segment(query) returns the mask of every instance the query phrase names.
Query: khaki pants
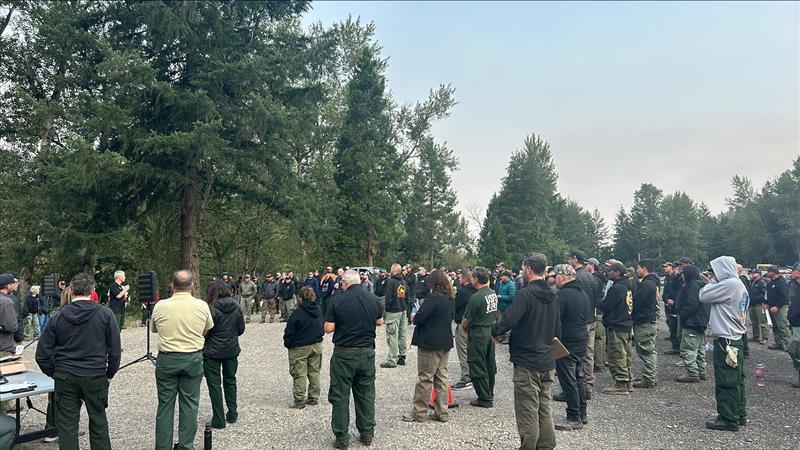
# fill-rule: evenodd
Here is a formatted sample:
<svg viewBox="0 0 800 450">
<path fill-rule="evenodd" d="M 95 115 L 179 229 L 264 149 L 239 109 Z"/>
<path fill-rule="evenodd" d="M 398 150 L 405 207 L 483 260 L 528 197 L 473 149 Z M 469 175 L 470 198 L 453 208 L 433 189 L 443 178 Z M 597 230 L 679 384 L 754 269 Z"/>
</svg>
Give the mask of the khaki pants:
<svg viewBox="0 0 800 450">
<path fill-rule="evenodd" d="M 554 371 L 539 371 L 523 368 L 515 365 L 513 377 L 514 387 L 514 406 L 517 426 L 521 441 L 520 449 L 553 449 L 556 445 L 556 440 L 550 405 Z"/>
<path fill-rule="evenodd" d="M 418 381 L 416 384 L 414 392 L 414 415 L 421 417 L 426 417 L 428 408 L 428 402 L 430 398 L 432 387 L 436 392 L 436 399 L 434 405 L 435 414 L 445 420 L 448 413 L 448 390 L 449 382 L 447 368 L 449 356 L 449 350 L 429 350 L 418 348 Z"/>
<path fill-rule="evenodd" d="M 467 352 L 468 335 L 463 330 L 460 324 L 456 324 L 455 336 L 455 344 L 461 372 L 461 381 L 468 382 L 470 381 L 469 366 Z"/>
<path fill-rule="evenodd" d="M 270 322 L 274 322 L 277 306 L 277 302 L 275 298 L 268 299 L 261 299 L 261 312 L 262 322 L 266 322 L 267 313 L 269 314 Z"/>
<path fill-rule="evenodd" d="M 392 365 L 396 365 L 398 356 L 405 357 L 407 348 L 406 335 L 407 322 L 404 312 L 386 312 L 385 317 L 386 337 L 389 350 L 386 363 Z"/>
<path fill-rule="evenodd" d="M 766 315 L 767 313 L 763 308 L 761 304 L 757 304 L 751 307 L 749 311 L 752 327 L 753 338 L 757 340 L 768 340 L 770 335 L 769 328 Z"/>
<path fill-rule="evenodd" d="M 775 345 L 781 349 L 786 350 L 789 344 L 790 338 L 790 329 L 788 319 L 788 306 L 782 306 L 778 308 L 777 313 L 773 314 L 770 312 L 773 324 L 773 332 Z"/>
<path fill-rule="evenodd" d="M 594 367 L 594 349 L 596 332 L 597 322 L 586 324 L 588 335 L 586 352 L 582 360 L 584 374 L 585 390 L 591 393 L 595 382 Z"/>
<path fill-rule="evenodd" d="M 308 399 L 318 399 L 320 394 L 320 373 L 322 357 L 322 343 L 317 343 L 304 346 L 292 348 L 288 350 L 289 367 L 290 373 L 293 379 L 293 396 L 295 403 L 301 403 Z"/>
<path fill-rule="evenodd" d="M 706 373 L 705 346 L 705 338 L 703 332 L 684 328 L 682 331 L 681 349 L 681 354 L 688 376 L 693 377 L 705 377 Z"/>
<path fill-rule="evenodd" d="M 652 383 L 656 383 L 657 361 L 657 352 L 656 345 L 657 329 L 655 323 L 646 323 L 634 325 L 634 338 L 636 351 L 642 362 L 642 368 L 641 372 L 643 380 L 648 381 Z"/>
<path fill-rule="evenodd" d="M 615 381 L 619 383 L 627 383 L 632 381 L 632 356 L 631 333 L 626 331 L 620 331 L 612 329 L 607 329 L 607 360 L 609 365 L 609 369 Z"/>
<path fill-rule="evenodd" d="M 596 324 L 594 344 L 594 368 L 599 371 L 604 369 L 606 358 L 606 329 L 602 322 L 603 314 L 596 314 Z"/>
</svg>

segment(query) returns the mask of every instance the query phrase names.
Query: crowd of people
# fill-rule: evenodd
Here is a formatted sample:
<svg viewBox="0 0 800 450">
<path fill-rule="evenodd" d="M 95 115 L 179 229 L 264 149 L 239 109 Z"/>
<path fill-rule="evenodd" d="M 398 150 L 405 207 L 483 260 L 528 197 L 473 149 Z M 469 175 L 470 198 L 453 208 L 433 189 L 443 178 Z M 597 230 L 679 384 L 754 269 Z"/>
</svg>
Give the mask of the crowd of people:
<svg viewBox="0 0 800 450">
<path fill-rule="evenodd" d="M 493 271 L 482 267 L 452 271 L 392 264 L 388 272 L 327 267 L 300 280 L 291 272 L 264 275 L 261 281 L 252 273 L 234 280 L 225 272 L 206 286 L 204 302 L 197 297 L 197 281 L 192 273 L 181 269 L 172 276 L 169 298 L 143 306 L 153 332 L 158 333 L 156 449 L 172 449 L 175 401 L 180 404 L 177 448 L 191 449 L 196 435 L 200 384 L 205 377 L 212 406 L 211 427 L 222 428 L 238 419 L 236 376 L 240 351 L 238 340 L 253 315 L 261 314 L 261 323 L 286 322 L 283 338 L 293 382 L 291 409 L 317 405 L 321 395 L 320 376 L 324 334 L 332 334 L 333 347 L 327 400 L 333 405 L 331 424 L 336 449 L 349 447 L 349 398 L 353 395 L 359 440 L 370 446 L 375 432 L 375 375 L 377 368 L 388 370 L 407 364 L 408 328 L 414 326 L 410 344 L 417 347 L 417 380 L 405 422 L 448 421 L 448 389 L 475 391 L 471 407 L 494 408 L 496 344 L 507 344 L 513 369 L 514 407 L 521 448 L 554 448 L 557 430 L 579 430 L 589 423 L 587 404 L 595 395 L 595 374 L 608 370 L 615 383 L 601 393 L 624 396 L 658 386 L 657 322 L 663 310 L 669 330 L 670 347 L 664 354 L 679 355 L 687 372 L 674 381 L 697 384 L 707 379 L 706 344 L 712 343 L 717 416 L 705 423 L 708 429 L 734 431 L 747 424 L 744 361 L 753 343 L 789 353 L 799 377 L 792 385 L 800 389 L 800 262 L 792 266 L 787 280 L 774 265 L 764 272 L 745 269 L 728 255 L 714 259 L 703 271 L 687 257 L 662 264 L 663 278 L 658 275 L 654 260 L 642 259 L 633 269 L 612 258 L 602 263 L 577 250 L 552 267 L 542 253 L 528 253 L 517 272 L 499 264 Z M 111 448 L 105 411 L 109 382 L 120 368 L 120 334 L 130 290 L 123 271 L 117 271 L 108 292 L 109 308 L 97 303 L 94 277 L 80 273 L 51 296 L 43 296 L 40 286 L 31 286 L 23 303 L 18 300 L 19 277 L 13 273 L 0 274 L 0 357 L 10 355 L 26 335 L 39 340 L 35 358 L 42 372 L 54 379 L 57 401 L 55 419 L 61 448 L 78 449 L 78 426 L 81 404 L 86 403 L 92 448 Z M 387 359 L 375 363 L 376 329 L 385 326 Z M 455 347 L 461 375 L 457 379 L 448 375 L 449 352 Z M 565 402 L 565 417 L 554 421 L 550 400 Z M 640 373 L 634 374 L 633 349 L 642 361 Z M 61 310 L 51 316 L 51 306 L 58 297 Z M 432 389 L 435 393 L 432 413 L 427 412 Z M 561 392 L 551 392 L 557 377 Z M 747 317 L 753 324 L 748 338 Z"/>
</svg>

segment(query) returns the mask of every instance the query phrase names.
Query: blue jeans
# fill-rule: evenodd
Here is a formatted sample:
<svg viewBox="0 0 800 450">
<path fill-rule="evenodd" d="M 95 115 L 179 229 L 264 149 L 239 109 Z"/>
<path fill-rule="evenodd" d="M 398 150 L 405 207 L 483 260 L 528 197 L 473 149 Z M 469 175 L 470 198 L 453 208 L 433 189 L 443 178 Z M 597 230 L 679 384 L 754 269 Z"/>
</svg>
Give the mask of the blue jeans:
<svg viewBox="0 0 800 450">
<path fill-rule="evenodd" d="M 47 313 L 42 313 L 38 315 L 39 327 L 40 330 L 44 330 L 44 328 L 49 318 L 49 314 Z"/>
</svg>

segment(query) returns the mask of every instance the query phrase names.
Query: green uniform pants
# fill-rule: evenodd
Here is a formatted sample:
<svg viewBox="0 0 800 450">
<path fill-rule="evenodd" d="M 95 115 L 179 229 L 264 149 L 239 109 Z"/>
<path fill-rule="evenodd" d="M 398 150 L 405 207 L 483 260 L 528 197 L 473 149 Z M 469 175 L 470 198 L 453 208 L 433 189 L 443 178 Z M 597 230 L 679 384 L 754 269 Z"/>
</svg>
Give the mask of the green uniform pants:
<svg viewBox="0 0 800 450">
<path fill-rule="evenodd" d="M 124 329 L 125 316 L 124 312 L 115 312 L 114 315 L 120 331 Z"/>
<path fill-rule="evenodd" d="M 741 339 L 729 341 L 719 338 L 714 341 L 715 390 L 718 416 L 729 422 L 739 423 L 747 419 L 746 402 L 743 344 Z M 736 368 L 729 367 L 725 362 L 727 341 L 732 346 L 738 349 L 738 363 Z"/>
<path fill-rule="evenodd" d="M 596 317 L 597 320 L 596 325 L 594 347 L 594 368 L 597 370 L 603 370 L 605 366 L 606 356 L 606 329 L 602 322 L 603 314 L 597 314 Z"/>
<path fill-rule="evenodd" d="M 375 353 L 373 348 L 346 349 L 336 348 L 333 353 L 330 364 L 330 382 L 328 400 L 332 405 L 331 427 L 337 441 L 344 444 L 349 443 L 349 435 L 348 431 L 350 414 L 349 401 L 351 389 L 353 394 L 356 419 L 356 426 L 362 437 L 371 439 L 374 434 L 375 421 L 374 414 L 375 392 Z"/>
<path fill-rule="evenodd" d="M 763 308 L 761 304 L 755 304 L 749 310 L 752 327 L 753 338 L 757 340 L 761 340 L 763 339 L 768 340 L 770 335 L 769 328 L 766 315 L 767 313 Z"/>
<path fill-rule="evenodd" d="M 210 399 L 212 408 L 212 427 L 219 428 L 224 428 L 226 416 L 223 405 L 223 391 L 224 393 L 224 402 L 227 407 L 227 420 L 232 423 L 236 421 L 238 417 L 237 406 L 237 386 L 236 375 L 238 367 L 238 357 L 223 359 L 216 359 L 204 357 L 203 366 Z"/>
<path fill-rule="evenodd" d="M 283 308 L 282 313 L 282 317 L 288 319 L 288 318 L 296 308 L 296 300 L 294 297 L 290 299 L 282 301 Z"/>
<path fill-rule="evenodd" d="M 790 342 L 787 351 L 791 358 L 795 369 L 800 373 L 800 327 L 791 327 L 791 333 Z"/>
<path fill-rule="evenodd" d="M 611 329 L 607 329 L 607 360 L 611 374 L 616 382 L 626 383 L 631 382 L 633 378 L 632 371 L 632 356 L 631 333 L 627 331 L 622 331 Z"/>
<path fill-rule="evenodd" d="M 540 371 L 528 369 L 515 365 L 513 374 L 514 392 L 514 404 L 517 427 L 521 442 L 520 449 L 528 450 L 541 449 L 553 449 L 556 445 L 556 437 L 550 409 L 551 392 L 554 376 L 554 370 Z"/>
<path fill-rule="evenodd" d="M 41 332 L 38 314 L 30 314 L 25 320 L 25 327 L 24 331 L 25 335 L 29 337 L 36 338 L 40 336 Z"/>
<path fill-rule="evenodd" d="M 200 386 L 203 376 L 203 354 L 199 351 L 194 353 L 174 354 L 158 353 L 155 373 L 158 397 L 158 405 L 156 417 L 156 431 L 155 446 L 156 450 L 171 450 L 173 446 L 174 412 L 176 396 L 179 404 L 179 433 L 177 449 L 182 450 L 194 450 L 194 440 L 197 429 L 197 420 L 200 391 Z"/>
<path fill-rule="evenodd" d="M 254 301 L 254 298 L 250 297 L 239 297 L 239 305 L 243 313 L 246 322 L 249 323 L 250 321 L 250 315 L 252 314 L 252 310 Z"/>
<path fill-rule="evenodd" d="M 643 380 L 648 381 L 652 383 L 656 383 L 657 363 L 657 351 L 656 346 L 657 328 L 655 323 L 634 324 L 634 337 L 636 350 L 642 362 L 641 376 Z"/>
<path fill-rule="evenodd" d="M 788 319 L 788 306 L 782 306 L 778 308 L 777 313 L 774 314 L 770 312 L 773 324 L 773 332 L 775 344 L 777 346 L 782 350 L 786 350 L 789 344 L 790 336 L 790 329 Z"/>
<path fill-rule="evenodd" d="M 386 363 L 392 365 L 396 365 L 398 356 L 406 356 L 407 346 L 406 332 L 407 326 L 407 321 L 404 312 L 385 312 L 385 319 L 386 336 L 388 347 L 388 355 Z"/>
<path fill-rule="evenodd" d="M 461 381 L 470 382 L 471 380 L 469 372 L 469 367 L 467 351 L 468 339 L 468 335 L 463 330 L 459 322 L 455 327 L 454 339 L 461 372 Z"/>
<path fill-rule="evenodd" d="M 289 370 L 293 380 L 293 398 L 296 403 L 304 402 L 308 399 L 318 399 L 320 394 L 320 373 L 322 358 L 322 343 L 312 344 L 288 349 Z"/>
<path fill-rule="evenodd" d="M 677 314 L 672 312 L 668 312 L 667 315 L 666 320 L 669 330 L 669 336 L 671 344 L 672 350 L 679 350 L 680 346 L 681 338 L 679 319 Z"/>
<path fill-rule="evenodd" d="M 111 449 L 108 424 L 105 410 L 108 404 L 108 392 L 109 382 L 105 376 L 97 377 L 82 377 L 62 372 L 55 372 L 53 376 L 55 384 L 57 414 L 55 420 L 59 438 L 59 449 L 64 450 L 76 450 L 80 448 L 78 441 L 79 426 L 81 405 L 85 403 L 89 421 L 89 433 L 91 450 Z"/>
<path fill-rule="evenodd" d="M 595 337 L 596 335 L 597 323 L 593 322 L 586 324 L 588 335 L 586 352 L 581 362 L 584 374 L 584 380 L 585 388 L 588 392 L 592 393 L 595 382 L 594 367 L 595 366 L 594 355 Z"/>
<path fill-rule="evenodd" d="M 479 402 L 490 405 L 493 404 L 493 393 L 495 381 L 496 368 L 495 351 L 495 344 L 491 336 L 491 331 L 490 327 L 473 326 L 469 328 L 467 353 L 468 355 L 470 377 Z"/>
<path fill-rule="evenodd" d="M 704 333 L 698 330 L 693 330 L 685 328 L 682 331 L 682 337 L 680 350 L 680 354 L 687 372 L 687 376 L 694 377 L 705 377 L 706 373 L 705 346 L 705 340 Z"/>
</svg>

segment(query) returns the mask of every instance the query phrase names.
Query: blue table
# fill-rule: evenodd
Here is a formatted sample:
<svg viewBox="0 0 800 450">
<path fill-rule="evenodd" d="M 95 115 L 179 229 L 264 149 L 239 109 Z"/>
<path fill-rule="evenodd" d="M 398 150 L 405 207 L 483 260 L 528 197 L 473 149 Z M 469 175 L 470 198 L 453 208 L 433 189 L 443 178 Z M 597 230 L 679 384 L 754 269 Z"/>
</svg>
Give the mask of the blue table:
<svg viewBox="0 0 800 450">
<path fill-rule="evenodd" d="M 54 391 L 54 380 L 46 375 L 35 372 L 28 371 L 21 373 L 7 376 L 8 384 L 17 384 L 27 382 L 35 383 L 36 387 L 32 390 L 19 393 L 0 393 L 0 403 L 11 400 L 16 400 L 16 426 L 14 443 L 17 444 L 29 442 L 43 438 L 57 436 L 57 430 L 54 428 L 47 428 L 47 426 L 42 430 L 20 435 L 21 424 L 20 413 L 21 408 L 20 399 L 26 398 L 37 395 L 49 394 Z M 33 409 L 29 399 L 28 401 L 29 408 Z"/>
</svg>

